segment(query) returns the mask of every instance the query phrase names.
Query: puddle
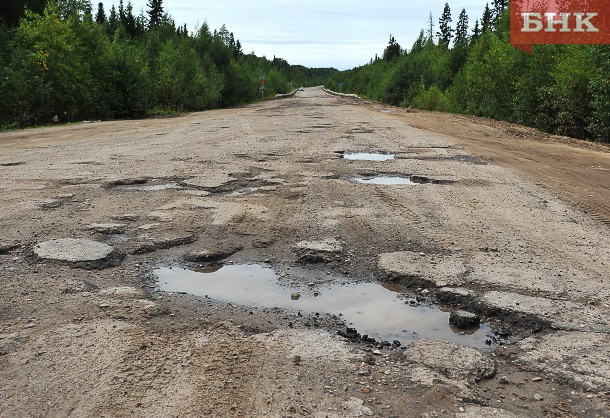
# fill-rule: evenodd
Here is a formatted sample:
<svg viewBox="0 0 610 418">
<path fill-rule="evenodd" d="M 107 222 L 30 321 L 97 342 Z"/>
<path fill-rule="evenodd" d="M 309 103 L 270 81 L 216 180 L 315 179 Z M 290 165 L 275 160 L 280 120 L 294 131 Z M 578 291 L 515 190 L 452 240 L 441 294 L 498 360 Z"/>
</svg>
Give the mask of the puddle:
<svg viewBox="0 0 610 418">
<path fill-rule="evenodd" d="M 392 154 L 370 153 L 347 153 L 343 154 L 343 158 L 349 160 L 377 161 L 383 161 L 392 160 L 396 157 Z"/>
<path fill-rule="evenodd" d="M 414 185 L 419 183 L 414 182 L 409 178 L 394 176 L 395 177 L 376 176 L 378 177 L 365 178 L 361 177 L 353 178 L 353 181 L 360 184 L 389 185 Z"/>
<path fill-rule="evenodd" d="M 127 185 L 123 185 L 115 187 L 115 189 L 126 191 L 146 191 L 150 192 L 159 191 L 170 189 L 179 189 L 182 187 L 174 182 L 169 183 L 161 184 L 147 184 Z"/>
<path fill-rule="evenodd" d="M 445 180 L 437 180 L 415 175 L 409 177 L 385 175 L 381 175 L 379 176 L 364 176 L 351 178 L 351 181 L 360 184 L 387 185 L 407 185 L 430 184 L 451 184 L 455 181 Z"/>
<path fill-rule="evenodd" d="M 277 275 L 272 268 L 255 265 L 229 265 L 203 270 L 199 272 L 180 268 L 158 268 L 154 270 L 161 291 L 184 293 L 245 306 L 269 308 L 277 307 L 305 313 L 313 313 L 341 315 L 347 326 L 356 328 L 361 335 L 367 335 L 378 340 L 392 341 L 398 340 L 403 344 L 422 338 L 449 341 L 480 348 L 489 347 L 486 342 L 493 333 L 489 327 L 483 324 L 466 332 L 455 329 L 449 323 L 449 313 L 436 308 L 418 305 L 412 300 L 406 299 L 391 287 L 387 288 L 375 283 L 337 284 L 313 289 L 305 287 L 287 287 L 279 283 Z M 300 297 L 295 298 L 294 292 L 299 292 Z"/>
</svg>

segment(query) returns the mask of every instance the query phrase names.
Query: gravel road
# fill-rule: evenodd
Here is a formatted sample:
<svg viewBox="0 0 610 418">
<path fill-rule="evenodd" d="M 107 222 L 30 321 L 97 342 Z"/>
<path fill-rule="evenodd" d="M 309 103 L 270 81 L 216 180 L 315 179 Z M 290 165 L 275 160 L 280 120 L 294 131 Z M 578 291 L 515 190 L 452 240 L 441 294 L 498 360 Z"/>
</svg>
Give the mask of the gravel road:
<svg viewBox="0 0 610 418">
<path fill-rule="evenodd" d="M 525 127 L 466 116 L 413 111 L 328 94 L 313 87 L 288 98 L 243 107 L 148 120 L 97 122 L 0 133 L 0 416 L 51 416 L 448 417 L 609 416 L 610 410 L 610 158 L 609 148 L 548 135 Z M 478 332 L 448 326 L 450 311 L 483 322 Z M 400 319 L 416 311 L 418 320 Z M 188 290 L 175 280 L 187 277 Z M 206 285 L 212 277 L 223 284 Z"/>
</svg>

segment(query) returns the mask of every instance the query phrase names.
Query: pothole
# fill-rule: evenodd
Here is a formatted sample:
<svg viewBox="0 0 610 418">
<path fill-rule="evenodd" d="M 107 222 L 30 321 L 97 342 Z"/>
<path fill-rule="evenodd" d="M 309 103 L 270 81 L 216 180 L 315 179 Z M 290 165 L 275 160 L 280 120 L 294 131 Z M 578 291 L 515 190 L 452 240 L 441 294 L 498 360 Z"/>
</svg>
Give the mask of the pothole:
<svg viewBox="0 0 610 418">
<path fill-rule="evenodd" d="M 350 178 L 350 181 L 360 184 L 385 185 L 409 185 L 432 184 L 451 184 L 455 182 L 448 180 L 438 180 L 416 175 L 407 176 L 393 175 L 371 175 L 369 176 L 361 176 Z"/>
<path fill-rule="evenodd" d="M 179 189 L 183 188 L 175 182 L 169 182 L 171 183 L 155 184 L 146 184 L 124 185 L 116 186 L 115 189 L 125 191 L 141 191 L 148 192 L 161 191 L 171 189 Z"/>
<path fill-rule="evenodd" d="M 381 162 L 383 161 L 394 160 L 395 156 L 392 154 L 372 153 L 368 153 L 360 152 L 358 153 L 344 153 L 342 157 L 348 160 L 371 161 L 377 161 Z"/>
<path fill-rule="evenodd" d="M 311 314 L 328 314 L 340 316 L 348 327 L 357 330 L 358 334 L 380 341 L 399 341 L 402 345 L 421 338 L 454 342 L 479 348 L 488 347 L 499 343 L 491 330 L 485 323 L 466 330 L 459 330 L 449 324 L 449 313 L 435 307 L 423 306 L 392 288 L 373 283 L 355 283 L 331 284 L 323 287 L 309 286 L 287 286 L 280 283 L 274 269 L 257 265 L 227 265 L 200 271 L 195 271 L 174 267 L 162 267 L 154 270 L 160 291 L 182 293 L 250 307 L 279 308 Z"/>
</svg>

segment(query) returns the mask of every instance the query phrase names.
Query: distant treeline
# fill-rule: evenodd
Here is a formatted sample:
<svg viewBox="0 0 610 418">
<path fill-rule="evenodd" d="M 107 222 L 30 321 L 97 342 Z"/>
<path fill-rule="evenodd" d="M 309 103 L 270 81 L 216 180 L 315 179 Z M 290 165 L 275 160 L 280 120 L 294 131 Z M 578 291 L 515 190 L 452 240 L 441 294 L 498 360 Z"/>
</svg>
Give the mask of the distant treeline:
<svg viewBox="0 0 610 418">
<path fill-rule="evenodd" d="M 404 51 L 392 36 L 382 57 L 376 57 L 367 65 L 339 73 L 326 83 L 327 88 L 338 90 L 341 82 L 343 92 L 349 92 L 394 105 L 432 110 L 472 114 L 528 125 L 548 132 L 610 143 L 610 45 L 554 45 L 535 46 L 531 56 L 509 45 L 509 21 L 508 0 L 497 0 L 486 6 L 483 16 L 475 22 L 474 29 L 470 29 L 469 18 L 462 9 L 454 28 L 451 24 L 452 20 L 450 6 L 446 4 L 435 33 L 432 14 L 426 28 L 409 51 Z"/>
<path fill-rule="evenodd" d="M 264 95 L 270 97 L 300 86 L 319 85 L 336 73 L 335 69 L 314 69 L 290 65 L 280 57 L 271 60 L 244 53 L 241 44 L 225 26 L 212 32 L 205 23 L 193 34 L 185 26 L 176 26 L 172 18 L 163 11 L 162 0 L 149 0 L 147 14 L 134 15 L 131 1 L 106 9 L 101 2 L 94 11 L 90 0 L 12 0 L 0 3 L 0 129 L 52 123 L 56 115 L 61 122 L 97 119 L 132 118 L 175 112 L 200 110 L 238 105 L 261 97 L 259 78 L 263 74 L 266 81 Z"/>
</svg>

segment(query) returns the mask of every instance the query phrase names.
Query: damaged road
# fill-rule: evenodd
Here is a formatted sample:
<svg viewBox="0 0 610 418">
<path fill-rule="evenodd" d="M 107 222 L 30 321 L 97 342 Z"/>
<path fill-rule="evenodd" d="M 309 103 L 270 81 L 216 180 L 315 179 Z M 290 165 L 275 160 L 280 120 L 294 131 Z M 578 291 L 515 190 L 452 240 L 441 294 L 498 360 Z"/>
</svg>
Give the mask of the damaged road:
<svg viewBox="0 0 610 418">
<path fill-rule="evenodd" d="M 610 228 L 610 155 L 608 148 L 545 135 L 528 128 L 455 115 L 407 111 L 351 98 L 335 98 L 318 89 L 306 89 L 293 97 L 235 109 L 189 114 L 178 118 L 108 122 L 0 133 L 0 382 L 0 416 L 176 416 L 451 417 L 608 416 L 610 412 Z M 173 290 L 160 271 L 192 283 L 209 278 L 220 281 L 197 294 L 188 287 Z M 263 274 L 271 290 L 258 285 L 256 274 Z M 239 272 L 232 287 L 225 272 Z M 420 312 L 414 323 L 407 322 L 408 312 Z"/>
</svg>

